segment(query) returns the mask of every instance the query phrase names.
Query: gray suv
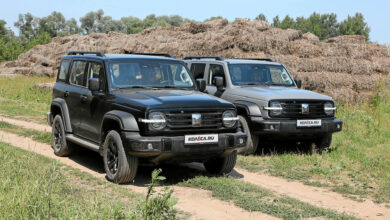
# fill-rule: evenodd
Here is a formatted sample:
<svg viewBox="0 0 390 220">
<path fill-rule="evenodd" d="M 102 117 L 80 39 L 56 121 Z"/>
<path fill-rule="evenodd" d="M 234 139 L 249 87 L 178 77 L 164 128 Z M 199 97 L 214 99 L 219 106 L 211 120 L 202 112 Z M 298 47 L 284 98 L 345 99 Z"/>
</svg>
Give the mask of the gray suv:
<svg viewBox="0 0 390 220">
<path fill-rule="evenodd" d="M 246 146 L 240 153 L 250 154 L 258 152 L 265 143 L 280 146 L 298 146 L 321 152 L 329 148 L 332 140 L 332 133 L 341 131 L 343 122 L 335 117 L 336 108 L 332 97 L 301 89 L 301 80 L 297 78 L 293 79 L 285 66 L 270 59 L 224 59 L 218 56 L 214 57 L 188 56 L 184 58 L 195 79 L 204 79 L 206 83 L 206 92 L 236 104 L 242 128 L 248 135 L 249 139 Z"/>
</svg>

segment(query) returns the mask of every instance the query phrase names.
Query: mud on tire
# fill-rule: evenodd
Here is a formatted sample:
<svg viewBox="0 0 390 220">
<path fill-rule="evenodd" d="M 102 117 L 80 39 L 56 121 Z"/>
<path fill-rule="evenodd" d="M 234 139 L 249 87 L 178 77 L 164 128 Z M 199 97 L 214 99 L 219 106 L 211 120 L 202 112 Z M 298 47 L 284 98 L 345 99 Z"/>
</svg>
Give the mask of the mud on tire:
<svg viewBox="0 0 390 220">
<path fill-rule="evenodd" d="M 103 155 L 104 167 L 106 172 L 106 176 L 108 180 L 119 184 L 122 183 L 128 183 L 132 181 L 135 177 L 137 172 L 138 166 L 138 158 L 127 154 L 126 153 L 123 146 L 122 140 L 119 133 L 115 130 L 111 130 L 107 135 L 103 147 Z"/>
</svg>

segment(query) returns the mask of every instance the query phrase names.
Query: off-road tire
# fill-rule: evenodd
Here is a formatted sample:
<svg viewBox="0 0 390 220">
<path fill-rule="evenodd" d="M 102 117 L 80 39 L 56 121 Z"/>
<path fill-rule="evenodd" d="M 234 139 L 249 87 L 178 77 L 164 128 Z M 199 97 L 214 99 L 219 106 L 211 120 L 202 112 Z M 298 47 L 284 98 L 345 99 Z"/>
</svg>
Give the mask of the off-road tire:
<svg viewBox="0 0 390 220">
<path fill-rule="evenodd" d="M 314 141 L 315 145 L 315 151 L 318 153 L 322 154 L 324 152 L 328 152 L 330 151 L 330 147 L 332 140 L 332 134 L 328 134 L 321 137 Z"/>
<path fill-rule="evenodd" d="M 120 134 L 116 130 L 111 130 L 107 135 L 104 142 L 103 147 L 103 157 L 104 167 L 106 172 L 106 176 L 108 180 L 119 184 L 132 182 L 136 175 L 138 167 L 138 158 L 127 154 L 125 152 Z"/>
<path fill-rule="evenodd" d="M 254 154 L 257 150 L 257 149 L 259 142 L 259 136 L 255 135 L 252 134 L 249 127 L 247 120 L 244 116 L 239 115 L 239 121 L 241 124 L 241 125 L 243 132 L 247 134 L 248 138 L 245 147 L 239 150 L 238 151 L 239 154 L 247 155 Z"/>
<path fill-rule="evenodd" d="M 237 151 L 234 151 L 234 152 L 228 155 L 229 156 L 215 158 L 208 161 L 204 163 L 204 168 L 205 166 L 206 171 L 212 174 L 218 174 L 216 175 L 226 174 L 230 173 L 233 169 L 236 163 L 237 157 Z"/>
<path fill-rule="evenodd" d="M 72 143 L 69 143 L 66 139 L 66 135 L 64 126 L 62 118 L 62 116 L 58 114 L 54 118 L 52 125 L 52 147 L 56 156 L 60 156 L 62 157 L 70 155 L 72 151 Z"/>
</svg>

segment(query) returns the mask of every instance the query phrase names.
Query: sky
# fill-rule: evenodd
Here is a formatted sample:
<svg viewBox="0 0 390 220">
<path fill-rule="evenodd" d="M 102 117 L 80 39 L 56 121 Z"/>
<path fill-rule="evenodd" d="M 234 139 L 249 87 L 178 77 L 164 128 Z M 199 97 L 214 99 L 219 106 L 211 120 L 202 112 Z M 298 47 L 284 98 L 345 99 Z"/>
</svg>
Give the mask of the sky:
<svg viewBox="0 0 390 220">
<path fill-rule="evenodd" d="M 307 17 L 314 12 L 321 13 L 336 13 L 339 21 L 344 20 L 349 15 L 353 16 L 357 12 L 362 13 L 371 29 L 370 36 L 370 41 L 390 45 L 390 0 L 323 0 L 273 0 L 269 1 L 259 0 L 167 0 L 160 1 L 156 0 L 83 0 L 79 1 L 75 0 L 57 1 L 51 0 L 21 0 L 11 1 L 0 0 L 0 19 L 7 21 L 7 26 L 16 31 L 13 25 L 18 18 L 19 14 L 30 13 L 38 17 L 44 17 L 55 11 L 61 12 L 67 19 L 74 17 L 77 20 L 88 12 L 103 9 L 106 15 L 113 17 L 113 19 L 130 16 L 138 17 L 142 19 L 148 15 L 153 13 L 157 15 L 179 15 L 183 17 L 199 21 L 202 21 L 213 16 L 222 16 L 232 21 L 236 18 L 245 18 L 254 19 L 258 14 L 262 13 L 267 17 L 268 21 L 272 22 L 272 18 L 278 15 L 282 18 L 286 15 L 293 17 L 302 16 Z"/>
</svg>

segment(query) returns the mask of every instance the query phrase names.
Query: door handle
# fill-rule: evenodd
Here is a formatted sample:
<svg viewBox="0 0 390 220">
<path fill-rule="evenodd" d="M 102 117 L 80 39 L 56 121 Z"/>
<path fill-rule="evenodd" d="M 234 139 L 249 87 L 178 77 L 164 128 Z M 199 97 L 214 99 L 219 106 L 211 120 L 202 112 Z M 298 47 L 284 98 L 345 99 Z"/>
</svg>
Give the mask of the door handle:
<svg viewBox="0 0 390 220">
<path fill-rule="evenodd" d="M 69 92 L 67 91 L 64 92 L 64 97 L 68 97 L 69 96 Z"/>
<path fill-rule="evenodd" d="M 86 102 L 88 97 L 86 95 L 82 95 L 81 98 L 81 102 Z"/>
</svg>

